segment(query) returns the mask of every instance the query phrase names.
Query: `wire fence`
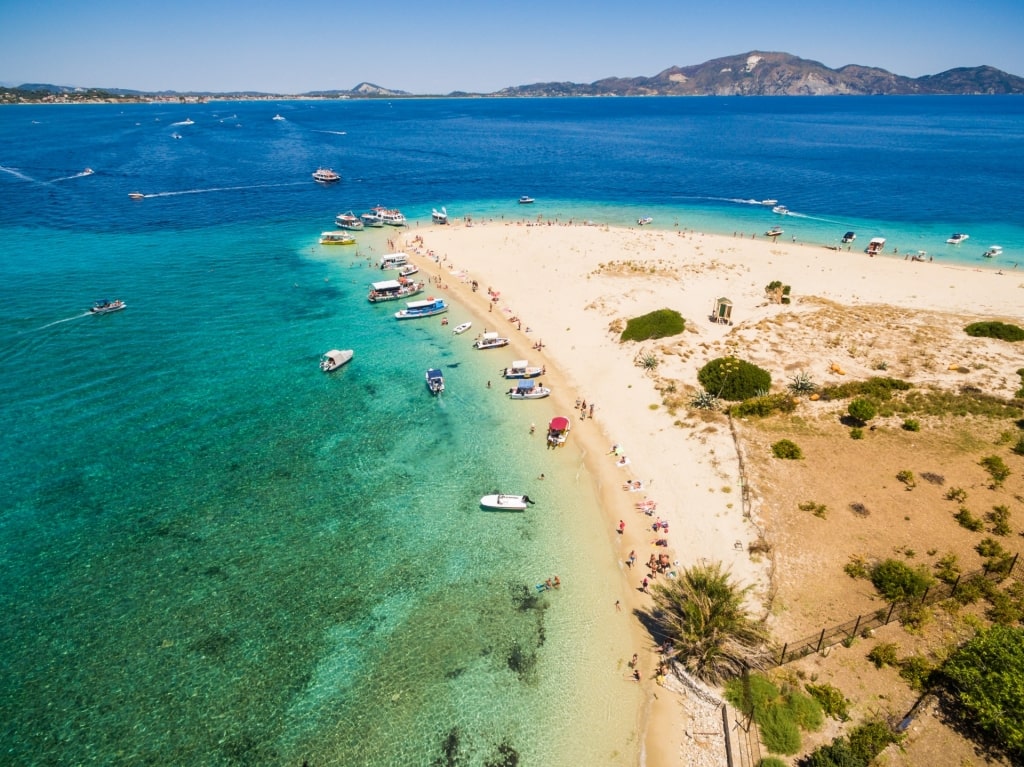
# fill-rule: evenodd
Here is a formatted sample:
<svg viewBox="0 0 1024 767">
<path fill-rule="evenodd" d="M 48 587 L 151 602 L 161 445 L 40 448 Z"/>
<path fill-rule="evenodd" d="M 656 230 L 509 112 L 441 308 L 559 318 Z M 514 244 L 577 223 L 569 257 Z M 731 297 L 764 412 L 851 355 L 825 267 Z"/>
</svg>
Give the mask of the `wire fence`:
<svg viewBox="0 0 1024 767">
<path fill-rule="evenodd" d="M 841 624 L 821 629 L 817 634 L 784 644 L 779 654 L 772 659 L 775 666 L 781 666 L 833 646 L 900 619 L 902 608 L 930 605 L 955 596 L 962 585 L 981 578 L 991 582 L 999 582 L 1008 577 L 1024 581 L 1024 567 L 1017 568 L 1019 554 L 1006 565 L 995 568 L 985 568 L 959 575 L 954 583 L 939 582 L 924 592 L 921 598 L 906 603 L 892 603 L 873 613 L 863 614 Z"/>
</svg>

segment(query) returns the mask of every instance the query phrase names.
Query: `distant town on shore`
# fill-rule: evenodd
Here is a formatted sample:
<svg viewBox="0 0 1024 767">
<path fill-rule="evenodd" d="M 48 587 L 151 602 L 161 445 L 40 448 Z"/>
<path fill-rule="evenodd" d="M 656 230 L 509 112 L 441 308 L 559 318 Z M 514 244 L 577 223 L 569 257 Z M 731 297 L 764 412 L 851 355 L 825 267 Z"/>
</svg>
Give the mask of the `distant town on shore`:
<svg viewBox="0 0 1024 767">
<path fill-rule="evenodd" d="M 364 82 L 350 89 L 322 90 L 293 94 L 268 93 L 251 91 L 229 92 L 146 92 L 127 89 L 30 84 L 0 88 L 0 104 L 59 103 L 195 103 L 224 100 L 242 100 L 466 97 L 492 98 L 509 97 L 714 96 L 927 95 L 975 95 L 1024 94 L 1024 78 L 987 66 L 956 68 L 938 74 L 909 78 L 878 68 L 850 64 L 834 70 L 817 62 L 778 52 L 749 52 L 683 67 L 671 67 L 651 77 L 610 77 L 590 83 L 550 82 L 507 87 L 491 93 L 456 91 L 445 94 L 417 94 Z"/>
</svg>

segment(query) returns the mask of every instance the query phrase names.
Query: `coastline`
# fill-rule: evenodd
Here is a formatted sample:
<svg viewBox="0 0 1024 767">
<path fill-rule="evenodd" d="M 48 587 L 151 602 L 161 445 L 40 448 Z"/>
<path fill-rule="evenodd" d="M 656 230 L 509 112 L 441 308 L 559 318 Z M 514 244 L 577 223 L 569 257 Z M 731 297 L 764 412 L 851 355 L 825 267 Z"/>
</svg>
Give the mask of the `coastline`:
<svg viewBox="0 0 1024 767">
<path fill-rule="evenodd" d="M 638 590 L 648 555 L 656 551 L 649 518 L 633 507 L 644 496 L 658 502 L 653 516 L 669 522 L 669 556 L 681 567 L 700 561 L 722 561 L 738 582 L 755 586 L 755 602 L 767 589 L 768 563 L 747 553 L 759 534 L 755 520 L 744 518 L 738 452 L 729 431 L 675 417 L 662 407 L 652 378 L 635 361 L 644 349 L 655 350 L 659 343 L 620 344 L 609 324 L 667 306 L 680 310 L 687 322 L 685 341 L 695 349 L 688 359 L 675 358 L 663 367 L 695 384 L 697 368 L 723 350 L 741 353 L 760 322 L 777 320 L 781 312 L 810 312 L 818 301 L 954 313 L 988 319 L 1011 318 L 1024 296 L 1024 275 L 833 251 L 820 247 L 707 234 L 575 224 L 542 225 L 509 221 L 417 227 L 403 234 L 405 251 L 418 255 L 425 272 L 437 278 L 490 329 L 507 331 L 514 354 L 546 367 L 558 412 L 572 412 L 576 395 L 595 405 L 592 425 L 575 425 L 571 439 L 580 446 L 601 505 L 600 524 L 611 532 L 621 520 L 627 523 L 622 535 L 609 534 L 610 551 L 622 586 L 624 615 L 649 608 L 650 598 Z M 687 732 L 689 714 L 679 700 L 652 682 L 657 656 L 639 622 L 632 618 L 634 642 L 645 649 L 640 661 L 644 701 L 636 715 L 641 739 L 640 763 L 654 767 L 684 763 L 702 750 Z M 795 303 L 785 307 L 765 301 L 764 286 L 774 278 L 792 285 Z M 708 316 L 717 297 L 733 300 L 733 326 L 711 323 Z M 608 452 L 617 443 L 630 462 L 621 468 Z M 641 480 L 643 492 L 624 492 L 624 481 Z M 819 379 L 827 372 L 825 359 L 810 363 Z M 631 569 L 624 563 L 631 549 L 637 551 L 638 565 Z M 470 279 L 480 282 L 477 293 L 470 290 Z M 489 301 L 488 290 L 496 291 L 498 301 Z M 774 381 L 786 380 L 774 369 Z"/>
</svg>

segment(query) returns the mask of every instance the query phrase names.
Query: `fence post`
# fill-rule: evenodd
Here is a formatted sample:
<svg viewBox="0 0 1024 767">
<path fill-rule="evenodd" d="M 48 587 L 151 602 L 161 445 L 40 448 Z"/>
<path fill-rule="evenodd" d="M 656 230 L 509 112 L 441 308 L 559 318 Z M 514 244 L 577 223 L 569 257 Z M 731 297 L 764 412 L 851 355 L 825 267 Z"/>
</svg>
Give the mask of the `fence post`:
<svg viewBox="0 0 1024 767">
<path fill-rule="evenodd" d="M 950 594 L 952 596 L 956 594 L 962 575 L 963 574 L 958 574 L 956 580 L 953 585 Z"/>
<path fill-rule="evenodd" d="M 885 621 L 885 625 L 886 625 L 890 622 L 892 614 L 895 608 L 896 604 L 892 603 L 890 607 L 890 609 Z"/>
<path fill-rule="evenodd" d="M 823 628 L 820 635 L 818 645 L 815 652 L 820 652 L 823 644 L 826 629 Z"/>
<path fill-rule="evenodd" d="M 1019 557 L 1019 553 L 1014 555 L 1013 560 L 1012 560 L 1007 572 L 1007 577 L 1012 576 L 1014 570 L 1017 563 Z"/>
<path fill-rule="evenodd" d="M 859 626 L 862 616 L 858 614 L 856 621 L 853 631 L 851 635 L 850 634 L 851 638 L 856 637 Z"/>
<path fill-rule="evenodd" d="M 923 604 L 921 605 L 926 604 L 926 600 L 929 593 L 931 589 L 930 585 L 929 587 L 926 587 L 926 589 L 922 596 L 921 603 Z"/>
<path fill-rule="evenodd" d="M 783 646 L 779 662 L 780 666 L 785 664 L 786 653 L 788 646 L 788 642 Z"/>
</svg>

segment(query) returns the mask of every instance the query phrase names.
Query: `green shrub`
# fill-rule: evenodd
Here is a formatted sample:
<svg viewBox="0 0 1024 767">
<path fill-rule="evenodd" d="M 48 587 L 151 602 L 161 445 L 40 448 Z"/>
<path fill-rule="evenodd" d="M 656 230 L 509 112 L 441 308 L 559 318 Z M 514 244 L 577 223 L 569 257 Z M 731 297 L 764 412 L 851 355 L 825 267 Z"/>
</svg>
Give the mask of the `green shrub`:
<svg viewBox="0 0 1024 767">
<path fill-rule="evenodd" d="M 957 487 L 952 487 L 945 493 L 944 498 L 947 500 L 951 500 L 962 503 L 967 499 L 967 493 L 963 488 Z"/>
<path fill-rule="evenodd" d="M 798 505 L 798 508 L 803 511 L 808 511 L 812 513 L 816 516 L 823 519 L 826 518 L 827 512 L 827 506 L 823 504 L 819 504 L 813 501 L 807 501 Z"/>
<path fill-rule="evenodd" d="M 777 412 L 789 413 L 796 409 L 796 404 L 791 396 L 783 393 L 773 395 L 759 396 L 744 401 L 729 408 L 729 412 L 735 417 L 753 416 L 758 417 L 765 417 Z"/>
<path fill-rule="evenodd" d="M 848 709 L 848 701 L 839 689 L 827 683 L 819 685 L 806 684 L 805 689 L 821 706 L 825 714 L 834 719 L 845 721 L 849 718 Z"/>
<path fill-rule="evenodd" d="M 913 472 L 909 470 L 900 470 L 896 476 L 897 480 L 906 485 L 908 490 L 913 489 L 916 485 L 916 481 Z"/>
<path fill-rule="evenodd" d="M 663 338 L 677 335 L 683 332 L 685 328 L 685 322 L 679 312 L 669 309 L 661 309 L 627 321 L 626 326 L 620 337 L 620 341 L 642 341 Z"/>
<path fill-rule="evenodd" d="M 1006 505 L 994 506 L 992 511 L 987 513 L 986 516 L 992 526 L 991 532 L 995 535 L 1006 536 L 1010 534 L 1011 530 L 1009 523 L 1010 511 Z"/>
<path fill-rule="evenodd" d="M 924 657 L 919 655 L 914 655 L 903 659 L 899 663 L 899 675 L 909 684 L 911 688 L 922 693 L 929 685 L 930 678 L 934 670 L 934 666 Z"/>
<path fill-rule="evenodd" d="M 867 654 L 867 658 L 879 669 L 885 666 L 898 666 L 898 646 L 894 643 L 879 643 Z"/>
<path fill-rule="evenodd" d="M 784 439 L 774 443 L 771 447 L 773 453 L 777 458 L 789 460 L 798 460 L 803 458 L 802 449 L 792 441 Z"/>
<path fill-rule="evenodd" d="M 854 427 L 850 429 L 850 435 L 851 439 L 858 440 L 862 440 L 864 436 L 864 432 L 862 428 L 858 427 Z"/>
<path fill-rule="evenodd" d="M 1011 472 L 1001 457 L 993 455 L 982 459 L 979 463 L 989 474 L 992 480 L 991 488 L 999 488 Z"/>
<path fill-rule="evenodd" d="M 983 322 L 972 323 L 965 328 L 965 332 L 972 337 L 986 337 L 1013 342 L 1024 341 L 1024 328 L 1014 325 L 997 321 L 987 321 Z"/>
<path fill-rule="evenodd" d="M 788 767 L 786 762 L 776 757 L 769 756 L 761 759 L 757 762 L 757 767 Z"/>
<path fill-rule="evenodd" d="M 846 574 L 855 579 L 861 578 L 866 579 L 870 578 L 871 571 L 868 565 L 862 557 L 853 555 L 843 568 Z"/>
<path fill-rule="evenodd" d="M 887 377 L 873 377 L 863 381 L 856 381 L 829 387 L 823 387 L 821 394 L 822 399 L 829 400 L 836 400 L 859 397 L 865 397 L 877 402 L 884 402 L 891 399 L 894 391 L 906 391 L 912 389 L 911 384 L 901 380 Z"/>
<path fill-rule="evenodd" d="M 1019 455 L 1024 455 L 1024 436 L 1020 436 L 1014 446 L 1010 449 L 1016 454 Z"/>
<path fill-rule="evenodd" d="M 902 424 L 902 428 L 907 431 L 914 432 L 920 431 L 920 423 L 915 419 L 908 418 L 904 420 Z"/>
<path fill-rule="evenodd" d="M 850 417 L 860 424 L 864 424 L 874 418 L 877 414 L 877 408 L 870 400 L 863 398 L 859 398 L 854 400 L 849 404 L 847 409 Z"/>
<path fill-rule="evenodd" d="M 934 580 L 923 565 L 913 569 L 899 560 L 887 559 L 873 566 L 871 570 L 871 580 L 876 589 L 890 602 L 905 602 L 921 598 L 932 584 Z"/>
<path fill-rule="evenodd" d="M 821 704 L 813 697 L 804 694 L 797 690 L 789 690 L 785 697 L 785 704 L 799 728 L 808 732 L 818 731 L 823 726 L 824 714 Z"/>
<path fill-rule="evenodd" d="M 965 507 L 961 507 L 955 516 L 955 518 L 962 527 L 971 531 L 977 532 L 983 529 L 983 521 L 975 516 Z"/>
<path fill-rule="evenodd" d="M 751 399 L 771 388 L 771 377 L 769 372 L 753 364 L 734 357 L 725 357 L 713 360 L 704 365 L 698 373 L 698 380 L 706 390 L 724 399 L 735 402 Z"/>
<path fill-rule="evenodd" d="M 938 560 L 934 565 L 936 578 L 944 583 L 951 584 L 955 583 L 961 572 L 957 555 L 953 553 L 949 553 Z"/>
</svg>

